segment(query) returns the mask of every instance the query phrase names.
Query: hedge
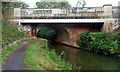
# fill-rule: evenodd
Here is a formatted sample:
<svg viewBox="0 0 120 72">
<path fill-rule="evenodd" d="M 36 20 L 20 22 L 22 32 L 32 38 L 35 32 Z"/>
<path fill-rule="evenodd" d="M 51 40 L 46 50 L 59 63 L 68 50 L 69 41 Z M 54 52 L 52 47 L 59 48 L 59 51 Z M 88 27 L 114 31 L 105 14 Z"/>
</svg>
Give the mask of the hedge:
<svg viewBox="0 0 120 72">
<path fill-rule="evenodd" d="M 119 49 L 120 45 L 120 32 L 114 33 L 115 34 L 105 33 L 94 33 L 87 32 L 80 34 L 80 37 L 77 41 L 77 42 L 80 47 L 80 48 L 90 51 L 100 54 L 107 55 L 117 55 L 118 56 L 119 55 L 120 57 L 119 53 L 120 55 L 120 47 Z"/>
</svg>

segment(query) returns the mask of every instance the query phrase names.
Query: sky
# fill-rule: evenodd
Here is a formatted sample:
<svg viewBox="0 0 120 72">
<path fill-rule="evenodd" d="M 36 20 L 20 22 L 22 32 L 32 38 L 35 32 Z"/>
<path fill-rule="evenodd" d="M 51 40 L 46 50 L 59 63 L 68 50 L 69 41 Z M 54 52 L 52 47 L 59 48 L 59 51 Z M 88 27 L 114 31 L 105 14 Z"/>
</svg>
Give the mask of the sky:
<svg viewBox="0 0 120 72">
<path fill-rule="evenodd" d="M 113 6 L 118 6 L 118 3 L 120 0 L 85 0 L 86 3 L 86 6 L 85 7 L 97 7 L 97 6 L 103 6 L 104 4 L 112 4 Z M 20 0 L 25 2 L 30 5 L 30 8 L 34 8 L 35 7 L 35 2 L 40 1 L 40 0 Z M 72 6 L 75 7 L 77 3 L 78 0 L 67 0 Z M 44 0 L 44 1 L 46 1 Z M 50 0 L 49 0 L 50 1 Z M 61 1 L 62 1 L 62 0 Z M 64 0 L 63 0 L 64 1 Z"/>
</svg>

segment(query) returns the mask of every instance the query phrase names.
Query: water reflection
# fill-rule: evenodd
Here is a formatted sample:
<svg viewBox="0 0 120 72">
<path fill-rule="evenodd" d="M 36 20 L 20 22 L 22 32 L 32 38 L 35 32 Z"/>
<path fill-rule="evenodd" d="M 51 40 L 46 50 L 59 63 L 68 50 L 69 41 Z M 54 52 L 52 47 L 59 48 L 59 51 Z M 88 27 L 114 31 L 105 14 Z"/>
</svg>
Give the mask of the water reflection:
<svg viewBox="0 0 120 72">
<path fill-rule="evenodd" d="M 71 63 L 78 65 L 76 66 L 81 66 L 81 69 L 84 70 L 118 70 L 118 60 L 114 58 L 103 56 L 98 55 L 94 53 L 89 52 L 78 49 L 76 49 L 63 45 L 55 43 L 54 42 L 53 46 L 58 54 L 59 54 L 64 51 L 64 56 L 63 57 L 68 61 Z"/>
</svg>

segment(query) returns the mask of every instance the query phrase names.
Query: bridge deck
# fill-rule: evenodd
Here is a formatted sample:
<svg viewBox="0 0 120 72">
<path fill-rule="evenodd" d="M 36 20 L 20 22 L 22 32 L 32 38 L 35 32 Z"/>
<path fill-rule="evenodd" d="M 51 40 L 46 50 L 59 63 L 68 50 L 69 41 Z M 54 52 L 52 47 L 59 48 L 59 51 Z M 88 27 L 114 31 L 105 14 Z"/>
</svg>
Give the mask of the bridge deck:
<svg viewBox="0 0 120 72">
<path fill-rule="evenodd" d="M 21 23 L 99 23 L 104 22 L 105 19 L 21 19 L 19 20 L 15 20 L 18 21 Z"/>
</svg>

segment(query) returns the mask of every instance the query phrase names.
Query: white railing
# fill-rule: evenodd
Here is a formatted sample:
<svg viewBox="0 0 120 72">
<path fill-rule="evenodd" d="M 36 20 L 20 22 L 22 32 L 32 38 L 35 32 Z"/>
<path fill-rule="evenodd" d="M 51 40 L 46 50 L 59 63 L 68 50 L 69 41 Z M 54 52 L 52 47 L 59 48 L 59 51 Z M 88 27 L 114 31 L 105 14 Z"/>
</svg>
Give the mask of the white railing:
<svg viewBox="0 0 120 72">
<path fill-rule="evenodd" d="M 44 18 L 43 19 L 49 18 L 47 19 L 51 18 L 49 19 L 53 18 L 51 19 L 57 18 L 57 19 L 61 18 L 60 19 L 64 18 L 68 19 L 71 18 L 75 19 L 73 18 L 89 19 L 103 19 L 107 17 L 104 15 L 104 7 L 86 7 L 84 8 L 50 8 L 52 9 L 48 8 L 42 9 L 34 8 L 30 8 L 22 9 L 21 7 L 20 12 L 20 18 L 22 19 L 26 19 L 24 18 L 28 19 L 32 19 L 30 18 L 35 19 L 33 18 L 38 19 Z M 119 14 L 120 10 L 120 7 L 112 7 L 112 17 L 115 18 L 120 18 L 117 16 L 120 16 L 120 12 Z M 111 18 L 111 16 L 109 17 L 108 15 L 108 18 Z"/>
<path fill-rule="evenodd" d="M 87 8 L 66 8 L 52 9 L 21 9 L 21 16 L 22 18 L 26 17 L 30 17 L 35 18 L 35 17 L 38 18 L 42 17 L 40 18 L 54 18 L 52 17 L 57 18 L 62 18 L 60 17 L 69 18 L 78 18 L 76 17 L 81 18 L 91 18 L 89 17 L 94 18 L 102 18 L 103 16 L 103 8 L 101 7 L 94 7 L 96 8 L 90 7 L 92 8 L 89 7 Z"/>
</svg>

